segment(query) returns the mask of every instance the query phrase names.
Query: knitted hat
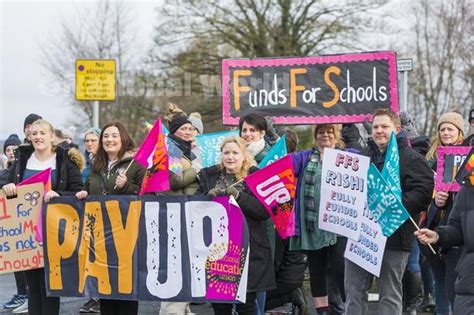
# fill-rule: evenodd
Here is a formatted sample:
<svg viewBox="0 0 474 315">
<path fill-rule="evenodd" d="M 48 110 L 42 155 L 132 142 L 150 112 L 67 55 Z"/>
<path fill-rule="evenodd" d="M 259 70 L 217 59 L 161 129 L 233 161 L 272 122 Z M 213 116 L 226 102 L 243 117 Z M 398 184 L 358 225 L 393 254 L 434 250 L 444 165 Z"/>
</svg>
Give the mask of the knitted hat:
<svg viewBox="0 0 474 315">
<path fill-rule="evenodd" d="M 191 124 L 191 123 L 186 116 L 179 115 L 174 117 L 173 118 L 170 123 L 169 126 L 170 133 L 173 134 L 182 126 L 186 124 Z"/>
<path fill-rule="evenodd" d="M 462 117 L 459 113 L 453 112 L 448 112 L 446 113 L 442 114 L 438 121 L 437 127 L 438 131 L 442 123 L 449 123 L 455 126 L 460 130 L 463 135 L 464 133 L 464 121 Z"/>
<path fill-rule="evenodd" d="M 17 134 L 11 134 L 5 141 L 3 147 L 3 151 L 5 154 L 7 146 L 18 146 L 21 144 L 21 140 L 19 138 Z"/>
<path fill-rule="evenodd" d="M 188 119 L 194 127 L 198 130 L 199 134 L 203 134 L 204 129 L 200 114 L 196 112 L 194 112 L 189 115 Z"/>
<path fill-rule="evenodd" d="M 27 125 L 31 125 L 32 124 L 36 121 L 42 119 L 42 117 L 36 114 L 32 113 L 26 117 L 24 121 L 24 125 L 23 130 L 25 129 Z"/>
<path fill-rule="evenodd" d="M 471 109 L 469 113 L 469 116 L 468 120 L 470 124 L 474 119 L 474 109 Z"/>
<path fill-rule="evenodd" d="M 85 132 L 84 137 L 84 141 L 85 139 L 85 137 L 89 134 L 94 134 L 99 138 L 100 138 L 101 130 L 100 128 L 93 127 L 89 129 Z"/>
</svg>

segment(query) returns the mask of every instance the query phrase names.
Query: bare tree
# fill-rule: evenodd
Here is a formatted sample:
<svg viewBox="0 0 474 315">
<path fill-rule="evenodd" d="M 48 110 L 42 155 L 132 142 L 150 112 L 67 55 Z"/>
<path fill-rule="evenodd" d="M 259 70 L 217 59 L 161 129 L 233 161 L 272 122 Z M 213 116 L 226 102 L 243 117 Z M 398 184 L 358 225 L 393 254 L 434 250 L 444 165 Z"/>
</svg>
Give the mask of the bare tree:
<svg viewBox="0 0 474 315">
<path fill-rule="evenodd" d="M 416 121 L 423 122 L 422 132 L 432 136 L 436 131 L 436 121 L 441 114 L 454 108 L 460 108 L 466 114 L 469 109 L 469 102 L 472 98 L 473 62 L 472 54 L 473 46 L 473 33 L 474 9 L 472 0 L 442 1 L 422 0 L 414 3 L 413 10 L 415 20 L 414 27 L 416 38 L 416 64 L 410 82 L 411 89 L 409 97 L 412 107 L 411 114 L 415 117 Z"/>
<path fill-rule="evenodd" d="M 136 36 L 130 15 L 130 8 L 122 1 L 99 1 L 91 7 L 80 6 L 77 10 L 76 18 L 61 22 L 59 36 L 50 40 L 42 45 L 43 65 L 53 81 L 61 84 L 66 95 L 72 105 L 85 115 L 92 126 L 92 102 L 75 100 L 75 59 L 115 59 L 117 66 L 116 76 L 117 82 L 117 97 L 114 102 L 104 101 L 100 102 L 100 121 L 103 123 L 110 120 L 119 119 L 125 123 L 132 135 L 137 136 L 143 132 L 139 126 L 144 118 L 153 119 L 157 114 L 157 107 L 154 101 L 146 96 L 146 91 L 141 84 L 139 90 L 132 85 L 142 80 L 143 75 L 134 70 L 140 66 L 137 62 L 134 40 Z M 82 123 L 78 120 L 77 125 Z"/>
<path fill-rule="evenodd" d="M 176 1 L 166 1 L 164 6 L 159 9 L 160 24 L 156 27 L 155 41 L 155 50 L 151 52 L 150 64 L 170 78 L 183 80 L 184 75 L 191 75 L 191 86 L 185 86 L 193 95 L 186 96 L 183 91 L 180 100 L 188 111 L 201 110 L 205 121 L 211 125 L 211 129 L 220 127 L 220 106 L 219 89 L 220 65 L 222 58 L 240 57 L 305 56 L 333 52 L 343 52 L 349 50 L 359 49 L 364 46 L 358 39 L 360 34 L 371 27 L 371 19 L 367 18 L 373 9 L 380 7 L 385 1 L 349 1 L 333 2 L 317 0 L 234 0 L 230 1 L 216 0 L 207 1 L 191 0 L 180 0 Z"/>
</svg>

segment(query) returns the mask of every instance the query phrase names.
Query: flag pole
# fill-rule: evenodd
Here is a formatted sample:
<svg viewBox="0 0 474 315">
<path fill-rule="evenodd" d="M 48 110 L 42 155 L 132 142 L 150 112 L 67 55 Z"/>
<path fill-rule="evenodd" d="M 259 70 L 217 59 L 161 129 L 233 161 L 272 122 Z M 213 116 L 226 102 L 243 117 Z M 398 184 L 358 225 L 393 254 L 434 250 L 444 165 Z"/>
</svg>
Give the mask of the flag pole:
<svg viewBox="0 0 474 315">
<path fill-rule="evenodd" d="M 420 231 L 420 228 L 414 220 L 410 214 L 409 217 L 414 226 L 416 227 L 417 231 Z M 434 255 L 436 255 L 436 251 L 434 249 L 431 245 L 432 244 L 426 244 L 430 249 Z"/>
<path fill-rule="evenodd" d="M 127 167 L 123 173 L 124 174 L 126 174 L 133 162 L 133 160 L 134 162 L 133 157 Z M 114 191 L 117 187 L 117 186 L 116 184 L 114 187 Z"/>
<path fill-rule="evenodd" d="M 242 182 L 243 180 L 244 182 L 244 178 L 226 187 L 227 188 L 233 187 L 234 186 Z"/>
</svg>

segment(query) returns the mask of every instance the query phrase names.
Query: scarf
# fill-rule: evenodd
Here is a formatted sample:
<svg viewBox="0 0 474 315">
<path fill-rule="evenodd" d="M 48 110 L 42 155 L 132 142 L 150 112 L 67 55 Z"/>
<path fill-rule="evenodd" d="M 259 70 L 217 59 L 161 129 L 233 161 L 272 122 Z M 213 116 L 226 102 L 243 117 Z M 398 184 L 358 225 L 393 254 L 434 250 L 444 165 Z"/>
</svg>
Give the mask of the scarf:
<svg viewBox="0 0 474 315">
<path fill-rule="evenodd" d="M 259 140 L 260 141 L 250 143 L 247 147 L 248 150 L 253 157 L 257 156 L 265 147 L 265 141 L 263 137 Z"/>
<path fill-rule="evenodd" d="M 192 141 L 187 141 L 183 140 L 172 134 L 167 135 L 176 145 L 183 153 L 183 155 L 191 161 L 195 159 L 195 155 L 191 152 L 192 148 Z"/>
<path fill-rule="evenodd" d="M 304 213 L 306 224 L 306 228 L 311 231 L 315 230 L 318 220 L 318 211 L 320 195 L 316 196 L 316 181 L 321 175 L 321 156 L 318 148 L 313 148 L 311 155 L 304 173 L 304 207 L 305 211 Z"/>
</svg>

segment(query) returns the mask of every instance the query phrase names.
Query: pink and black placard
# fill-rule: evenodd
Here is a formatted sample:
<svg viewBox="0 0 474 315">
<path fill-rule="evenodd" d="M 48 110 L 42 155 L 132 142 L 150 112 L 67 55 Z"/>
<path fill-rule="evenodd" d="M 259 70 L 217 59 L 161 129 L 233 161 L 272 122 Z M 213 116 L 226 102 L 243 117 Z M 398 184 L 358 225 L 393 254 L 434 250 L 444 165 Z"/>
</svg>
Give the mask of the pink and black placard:
<svg viewBox="0 0 474 315">
<path fill-rule="evenodd" d="M 396 56 L 394 51 L 373 52 L 305 57 L 241 59 L 226 59 L 222 61 L 222 87 L 223 123 L 227 125 L 237 125 L 240 118 L 250 112 L 272 117 L 274 122 L 280 124 L 304 124 L 361 122 L 372 117 L 372 113 L 378 108 L 388 108 L 395 112 L 399 111 L 398 102 Z"/>
</svg>

